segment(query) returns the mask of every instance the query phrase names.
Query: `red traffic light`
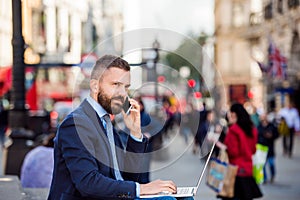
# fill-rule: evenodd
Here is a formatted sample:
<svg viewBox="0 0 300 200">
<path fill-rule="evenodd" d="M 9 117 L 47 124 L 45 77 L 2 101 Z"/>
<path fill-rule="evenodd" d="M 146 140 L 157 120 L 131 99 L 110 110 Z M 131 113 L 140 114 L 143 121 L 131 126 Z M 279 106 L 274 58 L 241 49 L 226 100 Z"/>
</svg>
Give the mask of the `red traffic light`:
<svg viewBox="0 0 300 200">
<path fill-rule="evenodd" d="M 254 94 L 251 90 L 247 92 L 249 93 L 247 95 L 249 99 L 253 99 L 254 95 Z"/>
<path fill-rule="evenodd" d="M 194 92 L 194 97 L 198 99 L 198 98 L 202 98 L 202 93 L 200 92 Z"/>
<path fill-rule="evenodd" d="M 160 83 L 165 82 L 165 76 L 162 75 L 157 77 L 157 81 Z"/>
<path fill-rule="evenodd" d="M 188 86 L 192 88 L 194 88 L 196 85 L 196 81 L 193 79 L 189 79 L 188 82 Z"/>
</svg>

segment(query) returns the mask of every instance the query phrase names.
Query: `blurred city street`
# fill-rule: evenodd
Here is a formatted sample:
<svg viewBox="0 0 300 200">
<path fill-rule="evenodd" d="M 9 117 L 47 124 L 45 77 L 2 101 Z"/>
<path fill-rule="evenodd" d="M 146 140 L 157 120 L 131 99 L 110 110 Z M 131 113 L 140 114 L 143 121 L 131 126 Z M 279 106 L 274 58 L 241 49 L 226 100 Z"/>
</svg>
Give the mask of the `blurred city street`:
<svg viewBox="0 0 300 200">
<path fill-rule="evenodd" d="M 277 174 L 274 183 L 270 183 L 259 185 L 264 195 L 262 200 L 283 200 L 281 199 L 298 200 L 300 197 L 300 192 L 299 188 L 300 180 L 300 137 L 298 134 L 295 138 L 295 146 L 293 158 L 283 157 L 282 152 L 282 138 L 277 139 L 276 146 L 276 158 Z M 202 169 L 198 157 L 192 154 L 192 148 L 189 148 L 180 159 L 166 167 L 155 171 L 152 174 L 152 179 L 171 179 L 179 186 L 194 186 L 196 183 Z M 216 199 L 216 195 L 206 184 L 205 175 L 195 198 L 197 200 L 202 199 L 209 200 Z M 186 145 L 181 137 L 176 137 L 176 140 L 169 146 L 168 150 L 169 156 L 180 151 L 184 151 Z M 157 161 L 152 162 L 152 168 L 158 165 L 163 166 L 163 162 Z"/>
<path fill-rule="evenodd" d="M 133 131 L 151 138 L 150 149 L 156 150 L 150 157 L 143 155 L 150 170 L 150 180 L 160 179 L 174 181 L 177 186 L 195 186 L 206 162 L 193 149 L 194 138 L 190 133 L 193 128 L 199 142 L 204 138 L 215 121 L 221 126 L 231 124 L 227 116 L 233 104 L 238 103 L 248 112 L 254 125 L 258 127 L 268 121 L 273 123 L 272 136 L 268 136 L 270 131 L 258 131 L 271 150 L 277 131 L 282 137 L 292 135 L 295 130 L 293 157 L 284 156 L 281 136 L 276 141 L 276 175 L 275 182 L 260 184 L 264 200 L 300 199 L 300 29 L 300 0 L 231 0 L 185 1 L 177 0 L 153 1 L 141 0 L 82 0 L 78 1 L 66 0 L 0 0 L 0 104 L 0 200 L 46 200 L 48 195 L 48 185 L 40 189 L 22 187 L 20 179 L 25 156 L 39 147 L 49 147 L 47 156 L 38 159 L 31 165 L 38 168 L 29 179 L 30 184 L 36 180 L 37 174 L 48 167 L 48 180 L 43 172 L 40 179 L 51 182 L 54 160 L 41 162 L 51 157 L 54 145 L 52 141 L 65 117 L 89 96 L 93 98 L 112 116 L 114 128 L 125 128 L 125 124 L 118 123 L 118 117 L 100 102 L 101 96 L 108 101 L 105 105 L 112 105 L 115 97 L 138 99 L 140 104 L 142 130 Z M 101 82 L 106 70 L 99 77 L 98 86 L 94 90 L 93 83 L 101 58 L 112 54 L 125 62 L 131 76 L 120 97 L 119 90 L 111 89 Z M 203 178 L 195 199 L 216 199 L 216 193 L 206 185 L 206 173 Z M 148 114 L 153 115 L 153 124 L 148 121 Z M 182 135 L 177 127 L 183 124 Z M 71 178 L 69 184 L 64 184 L 72 187 L 74 182 Z M 251 175 L 251 162 L 247 167 Z M 272 159 L 272 149 L 267 156 Z M 96 142 L 95 148 L 103 147 Z M 106 90 L 112 94 L 101 93 Z M 252 155 L 248 152 L 248 161 Z M 104 196 L 102 191 L 97 196 Z M 269 118 L 262 120 L 262 116 Z M 41 163 L 43 167 L 36 167 Z"/>
<path fill-rule="evenodd" d="M 161 155 L 160 159 L 152 159 L 151 170 L 155 169 L 151 174 L 151 180 L 157 179 L 172 180 L 179 186 L 193 186 L 195 185 L 203 167 L 198 157 L 192 153 L 192 146 L 186 149 L 186 145 L 183 139 L 180 135 L 176 135 L 169 144 L 167 148 L 167 155 Z M 277 158 L 276 156 L 277 174 L 274 183 L 270 183 L 259 185 L 264 195 L 262 200 L 283 200 L 281 199 L 298 200 L 300 197 L 300 192 L 299 188 L 300 180 L 300 137 L 298 134 L 295 138 L 295 145 L 294 154 L 292 158 L 282 156 L 282 150 L 281 145 L 282 139 L 280 138 L 276 141 L 276 146 Z M 1 196 L 0 199 L 11 200 L 46 200 L 48 193 L 48 189 L 21 188 L 18 178 L 14 176 L 5 176 L 0 178 L 0 192 Z M 208 200 L 212 200 L 216 199 L 216 195 L 206 184 L 206 177 L 205 175 L 195 198 L 197 200 L 203 199 Z M 169 159 L 176 157 L 170 155 L 182 155 L 175 160 Z M 11 182 L 7 181 L 9 178 L 13 178 Z"/>
</svg>

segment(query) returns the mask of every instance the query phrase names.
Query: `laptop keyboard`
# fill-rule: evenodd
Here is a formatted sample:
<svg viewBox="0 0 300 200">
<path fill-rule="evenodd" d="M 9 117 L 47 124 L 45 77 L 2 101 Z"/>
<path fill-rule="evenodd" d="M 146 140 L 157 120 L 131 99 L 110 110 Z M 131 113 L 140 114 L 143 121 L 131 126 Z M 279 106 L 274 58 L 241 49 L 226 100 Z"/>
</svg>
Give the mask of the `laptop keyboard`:
<svg viewBox="0 0 300 200">
<path fill-rule="evenodd" d="M 192 187 L 180 187 L 178 188 L 177 189 L 177 194 L 188 194 L 192 193 L 193 189 Z"/>
</svg>

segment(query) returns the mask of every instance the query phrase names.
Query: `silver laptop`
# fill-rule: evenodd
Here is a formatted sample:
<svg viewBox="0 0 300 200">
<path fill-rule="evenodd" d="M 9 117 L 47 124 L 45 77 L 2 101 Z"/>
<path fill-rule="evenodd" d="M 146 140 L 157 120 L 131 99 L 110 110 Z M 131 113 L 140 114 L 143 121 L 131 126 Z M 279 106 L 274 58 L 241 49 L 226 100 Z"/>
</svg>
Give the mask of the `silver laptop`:
<svg viewBox="0 0 300 200">
<path fill-rule="evenodd" d="M 206 161 L 203 169 L 199 178 L 196 186 L 194 187 L 177 187 L 177 193 L 175 194 L 167 192 L 162 192 L 157 194 L 151 195 L 142 195 L 138 198 L 150 198 L 166 196 L 177 197 L 191 197 L 196 195 L 198 189 L 203 178 L 210 159 L 215 145 L 216 144 L 214 141 L 213 143 L 210 150 L 208 157 Z"/>
</svg>

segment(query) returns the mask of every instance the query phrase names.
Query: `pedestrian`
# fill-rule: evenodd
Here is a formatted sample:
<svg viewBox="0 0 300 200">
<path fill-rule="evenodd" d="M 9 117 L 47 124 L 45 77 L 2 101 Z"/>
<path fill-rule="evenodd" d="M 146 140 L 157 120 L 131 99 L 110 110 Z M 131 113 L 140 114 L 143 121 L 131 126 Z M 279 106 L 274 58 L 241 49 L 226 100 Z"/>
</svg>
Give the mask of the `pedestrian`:
<svg viewBox="0 0 300 200">
<path fill-rule="evenodd" d="M 250 115 L 252 121 L 256 128 L 257 126 L 258 128 L 258 126 L 260 122 L 260 117 L 257 111 L 257 108 L 254 106 L 252 106 L 252 111 Z"/>
<path fill-rule="evenodd" d="M 283 117 L 289 129 L 289 134 L 287 134 L 283 135 L 283 154 L 292 157 L 293 150 L 294 136 L 295 132 L 300 132 L 300 123 L 299 114 L 298 110 L 294 107 L 294 102 L 290 101 L 287 106 L 281 109 L 278 114 L 280 119 L 282 117 Z"/>
<path fill-rule="evenodd" d="M 3 105 L 2 100 L 0 100 L 0 151 L 3 148 L 5 140 L 5 134 L 8 127 L 8 112 Z"/>
<path fill-rule="evenodd" d="M 21 169 L 21 173 L 20 178 L 22 187 L 29 188 L 50 188 L 52 178 L 53 166 L 53 139 L 55 135 L 54 133 L 47 135 L 43 135 L 42 143 L 27 153 L 24 159 Z"/>
<path fill-rule="evenodd" d="M 176 193 L 176 185 L 171 181 L 156 180 L 146 184 L 140 184 L 139 181 L 140 168 L 143 155 L 147 144 L 147 140 L 141 132 L 140 107 L 137 101 L 133 99 L 128 99 L 132 107 L 128 115 L 122 109 L 130 84 L 130 66 L 126 61 L 119 57 L 111 55 L 106 55 L 97 60 L 92 70 L 90 84 L 90 94 L 74 111 L 69 114 L 59 126 L 54 142 L 54 166 L 53 177 L 49 194 L 48 200 L 66 199 L 70 200 L 89 199 L 138 199 L 140 195 L 147 194 L 157 194 L 164 191 Z M 109 115 L 117 114 L 122 113 L 126 127 L 130 130 L 130 135 L 126 143 L 121 138 L 113 127 L 111 123 Z M 175 199 L 170 197 L 162 197 L 158 199 Z"/>
<path fill-rule="evenodd" d="M 279 135 L 277 129 L 277 128 L 273 123 L 268 121 L 267 116 L 266 114 L 261 114 L 260 117 L 260 122 L 258 126 L 258 143 L 268 147 L 268 151 L 267 156 L 266 163 L 263 170 L 264 172 L 264 182 L 265 184 L 268 180 L 267 171 L 267 166 L 269 166 L 271 177 L 269 182 L 273 183 L 276 173 L 275 158 L 275 153 L 274 144 Z"/>
<path fill-rule="evenodd" d="M 169 132 L 173 129 L 175 122 L 175 117 L 173 108 L 170 101 L 170 97 L 168 96 L 164 96 L 162 101 L 163 103 L 163 108 L 165 112 L 166 117 L 166 121 L 164 125 L 163 131 L 163 135 L 168 138 L 170 137 L 169 134 Z"/>
<path fill-rule="evenodd" d="M 256 151 L 256 144 L 258 139 L 258 135 L 257 130 L 253 124 L 251 120 L 250 116 L 244 107 L 240 103 L 236 103 L 232 105 L 231 104 L 229 116 L 228 114 L 229 121 L 232 125 L 228 129 L 228 131 L 225 137 L 224 143 L 226 147 L 230 164 L 236 165 L 238 166 L 238 170 L 235 182 L 234 193 L 234 197 L 230 199 L 249 200 L 256 198 L 262 197 L 262 194 L 260 190 L 253 177 L 253 169 L 252 156 Z M 221 198 L 224 199 L 229 199 L 227 198 Z"/>
<path fill-rule="evenodd" d="M 207 138 L 207 134 L 211 131 L 212 132 L 214 132 L 214 113 L 211 111 L 213 110 L 206 110 L 204 118 L 203 122 L 202 120 L 197 131 L 196 136 L 195 136 L 200 149 L 200 155 L 203 160 L 206 160 L 208 156 L 210 147 L 209 141 L 205 138 Z"/>
<path fill-rule="evenodd" d="M 182 112 L 181 123 L 179 127 L 180 133 L 183 137 L 186 145 L 189 145 L 189 138 L 195 136 L 197 131 L 197 123 L 194 123 L 194 121 L 199 121 L 200 116 L 198 111 L 196 110 L 195 109 L 192 103 L 187 103 L 186 107 L 185 108 Z M 190 120 L 193 119 L 195 120 Z"/>
<path fill-rule="evenodd" d="M 198 121 L 197 123 L 198 125 L 195 136 L 194 137 L 194 143 L 193 150 L 193 154 L 197 154 L 199 150 L 200 153 L 200 151 L 199 146 L 202 145 L 202 141 L 203 142 L 200 135 L 201 135 L 200 130 L 203 128 L 201 128 L 203 125 L 206 119 L 206 114 L 207 112 L 206 105 L 205 103 L 201 104 L 203 105 L 199 112 L 199 117 L 194 118 Z"/>
<path fill-rule="evenodd" d="M 4 100 L 0 99 L 0 175 L 3 175 L 4 172 L 2 162 L 4 156 L 4 152 L 3 150 L 9 146 L 10 146 L 12 142 L 10 138 L 6 135 L 8 131 L 8 110 L 4 108 L 3 101 Z"/>
</svg>

